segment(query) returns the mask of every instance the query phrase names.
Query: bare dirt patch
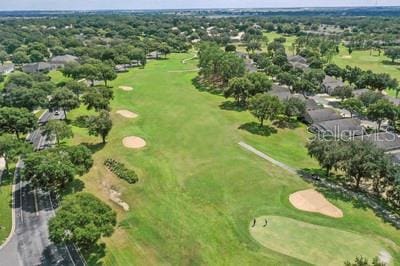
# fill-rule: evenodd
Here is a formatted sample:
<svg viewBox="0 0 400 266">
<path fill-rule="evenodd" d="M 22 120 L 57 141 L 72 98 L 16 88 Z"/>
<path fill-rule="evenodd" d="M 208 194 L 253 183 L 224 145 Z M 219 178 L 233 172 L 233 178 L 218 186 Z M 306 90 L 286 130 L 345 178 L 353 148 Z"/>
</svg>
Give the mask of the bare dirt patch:
<svg viewBox="0 0 400 266">
<path fill-rule="evenodd" d="M 106 192 L 107 193 L 110 200 L 121 207 L 124 211 L 129 211 L 130 207 L 129 206 L 126 202 L 122 201 L 120 197 L 121 197 L 121 192 L 117 191 L 114 187 L 109 185 L 107 182 L 103 181 L 102 184 L 103 187 Z"/>
<path fill-rule="evenodd" d="M 137 114 L 127 110 L 118 110 L 116 113 L 126 118 L 136 118 L 138 115 Z"/>
<path fill-rule="evenodd" d="M 128 136 L 130 137 L 125 137 L 122 142 L 125 147 L 133 149 L 138 149 L 142 148 L 146 146 L 146 142 L 142 138 L 134 136 Z"/>
<path fill-rule="evenodd" d="M 132 87 L 128 86 L 119 86 L 119 88 L 125 91 L 131 91 L 134 89 Z"/>
<path fill-rule="evenodd" d="M 301 210 L 311 212 L 321 213 L 321 214 L 336 218 L 340 218 L 343 217 L 343 212 L 338 208 L 328 201 L 322 194 L 318 192 L 313 189 L 306 189 L 308 190 L 299 191 L 290 195 L 289 200 L 294 207 Z"/>
</svg>

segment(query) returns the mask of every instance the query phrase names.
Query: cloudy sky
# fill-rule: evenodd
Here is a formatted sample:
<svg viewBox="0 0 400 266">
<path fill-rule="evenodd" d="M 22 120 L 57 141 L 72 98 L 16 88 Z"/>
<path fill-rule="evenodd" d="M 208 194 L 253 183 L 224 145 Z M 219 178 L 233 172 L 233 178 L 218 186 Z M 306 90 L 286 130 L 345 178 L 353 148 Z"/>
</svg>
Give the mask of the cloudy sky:
<svg viewBox="0 0 400 266">
<path fill-rule="evenodd" d="M 354 6 L 375 6 L 377 1 L 378 5 L 395 6 L 400 6 L 400 0 L 304 0 L 302 1 L 296 0 L 211 0 L 126 0 L 0 0 L 0 10 L 86 10 L 109 9 L 167 9 L 190 8 L 218 8 L 261 7 L 309 7 Z"/>
</svg>

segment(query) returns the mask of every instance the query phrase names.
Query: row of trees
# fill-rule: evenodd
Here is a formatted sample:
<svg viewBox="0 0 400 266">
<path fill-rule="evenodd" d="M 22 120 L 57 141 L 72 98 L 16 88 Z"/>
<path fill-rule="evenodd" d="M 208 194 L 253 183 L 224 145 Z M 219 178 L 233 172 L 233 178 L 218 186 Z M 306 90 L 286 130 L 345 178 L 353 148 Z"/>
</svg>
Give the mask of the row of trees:
<svg viewBox="0 0 400 266">
<path fill-rule="evenodd" d="M 347 141 L 343 140 L 327 139 L 313 139 L 307 146 L 309 155 L 317 160 L 322 168 L 324 168 L 328 176 L 332 170 L 339 171 L 343 173 L 339 180 L 352 185 L 358 190 L 363 184 L 368 192 L 370 191 L 386 200 L 394 207 L 400 207 L 400 167 L 394 164 L 391 158 L 373 144 L 369 142 L 358 140 L 351 140 Z"/>
</svg>

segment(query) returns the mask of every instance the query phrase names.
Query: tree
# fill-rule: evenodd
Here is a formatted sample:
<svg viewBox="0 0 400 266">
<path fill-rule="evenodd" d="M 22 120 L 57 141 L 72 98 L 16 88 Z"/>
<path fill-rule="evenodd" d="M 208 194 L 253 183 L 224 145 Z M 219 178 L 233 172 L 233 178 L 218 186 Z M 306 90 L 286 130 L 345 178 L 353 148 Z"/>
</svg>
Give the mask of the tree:
<svg viewBox="0 0 400 266">
<path fill-rule="evenodd" d="M 302 93 L 305 98 L 307 94 L 315 92 L 317 89 L 316 85 L 311 82 L 310 81 L 305 79 L 301 79 L 296 81 L 293 86 L 293 90 L 296 92 L 299 92 Z"/>
<path fill-rule="evenodd" d="M 106 64 L 101 64 L 98 68 L 99 74 L 99 78 L 100 76 L 102 81 L 103 80 L 106 87 L 107 87 L 107 82 L 110 81 L 114 80 L 117 78 L 117 74 L 114 68 L 113 67 Z"/>
<path fill-rule="evenodd" d="M 224 95 L 226 98 L 230 97 L 234 97 L 238 105 L 242 105 L 242 106 L 246 105 L 246 102 L 250 92 L 254 89 L 254 86 L 248 78 L 242 77 L 244 78 L 234 78 L 229 81 L 228 88 L 224 90 Z"/>
<path fill-rule="evenodd" d="M 74 165 L 77 172 L 77 173 L 81 175 L 89 171 L 90 168 L 92 167 L 93 163 L 92 153 L 90 149 L 83 145 L 79 145 L 75 146 L 71 146 L 63 147 L 63 149 L 68 155 L 69 159 L 73 165 Z"/>
<path fill-rule="evenodd" d="M 23 142 L 18 139 L 13 135 L 7 134 L 3 134 L 1 135 L 0 136 L 0 153 L 3 157 L 5 160 L 5 166 L 8 173 L 9 169 L 9 163 L 16 160 L 17 157 L 22 154 L 29 150 L 29 146 L 27 143 Z"/>
<path fill-rule="evenodd" d="M 394 61 L 400 58 L 400 47 L 392 47 L 387 49 L 386 49 L 384 53 L 388 57 L 392 60 L 392 63 L 396 62 Z"/>
<path fill-rule="evenodd" d="M 362 93 L 359 98 L 362 102 L 363 102 L 364 106 L 368 107 L 370 105 L 375 103 L 379 100 L 383 98 L 383 94 L 382 94 L 378 92 L 371 91 L 367 91 L 367 92 Z"/>
<path fill-rule="evenodd" d="M 225 46 L 225 52 L 236 52 L 236 46 L 232 44 L 228 44 L 230 45 Z"/>
<path fill-rule="evenodd" d="M 21 72 L 14 72 L 16 73 L 11 73 L 8 77 L 8 78 L 4 85 L 6 87 L 12 84 L 19 87 L 31 88 L 33 85 L 33 79 L 31 75 Z"/>
<path fill-rule="evenodd" d="M 69 159 L 67 155 L 56 151 L 57 150 L 47 150 L 49 151 L 44 151 L 28 154 L 24 160 L 25 167 L 23 168 L 22 175 L 24 179 L 31 182 L 34 187 L 40 188 L 46 191 L 63 189 L 66 185 L 72 181 L 75 175 L 75 170 L 74 166 Z"/>
<path fill-rule="evenodd" d="M 382 100 L 379 100 L 375 103 L 368 106 L 367 110 L 367 114 L 368 118 L 378 123 L 378 130 L 380 130 L 381 125 L 382 121 L 386 119 L 390 119 L 394 117 L 396 117 L 397 110 L 393 104 L 388 101 L 384 99 L 380 99 Z"/>
<path fill-rule="evenodd" d="M 335 140 L 314 138 L 315 139 L 308 143 L 307 146 L 308 154 L 312 157 L 316 159 L 321 167 L 325 169 L 328 176 L 333 168 L 337 169 L 342 159 L 341 146 L 339 142 Z"/>
<path fill-rule="evenodd" d="M 42 135 L 47 137 L 51 139 L 56 139 L 57 145 L 58 147 L 60 145 L 60 141 L 67 138 L 72 138 L 73 136 L 72 128 L 63 121 L 59 120 L 51 120 L 46 123 L 46 124 L 42 129 Z"/>
<path fill-rule="evenodd" d="M 47 93 L 39 88 L 26 88 L 20 87 L 22 88 L 14 88 L 7 93 L 4 93 L 3 97 L 3 101 L 6 106 L 21 108 L 25 108 L 32 111 L 39 107 L 47 107 Z"/>
<path fill-rule="evenodd" d="M 338 78 L 341 78 L 343 75 L 343 71 L 340 67 L 335 64 L 328 64 L 324 69 L 326 75 L 331 76 Z"/>
<path fill-rule="evenodd" d="M 291 89 L 293 85 L 294 85 L 296 81 L 296 77 L 292 74 L 288 72 L 280 72 L 276 77 L 277 81 L 281 84 L 286 85 Z"/>
<path fill-rule="evenodd" d="M 50 98 L 49 105 L 50 109 L 54 110 L 61 109 L 63 110 L 66 120 L 67 118 L 67 112 L 71 110 L 79 107 L 79 100 L 77 96 L 71 91 L 65 88 L 61 89 L 57 89 L 51 96 L 51 100 Z"/>
<path fill-rule="evenodd" d="M 31 62 L 40 62 L 44 60 L 44 55 L 40 52 L 36 50 L 34 50 L 30 52 L 30 56 L 29 57 Z"/>
<path fill-rule="evenodd" d="M 349 111 L 352 118 L 355 113 L 360 114 L 363 112 L 364 106 L 363 102 L 360 100 L 356 98 L 348 98 L 342 102 L 342 107 Z"/>
<path fill-rule="evenodd" d="M 30 62 L 30 58 L 29 57 L 25 52 L 21 51 L 19 51 L 14 54 L 12 58 L 14 63 L 17 64 L 29 63 Z"/>
<path fill-rule="evenodd" d="M 255 97 L 250 98 L 249 105 L 249 109 L 252 114 L 260 121 L 260 127 L 262 127 L 263 126 L 264 120 L 268 119 L 272 121 L 273 120 L 282 112 L 283 107 L 277 96 L 272 96 L 268 94 L 259 93 L 254 96 Z"/>
<path fill-rule="evenodd" d="M 290 98 L 284 101 L 283 102 L 283 107 L 284 113 L 288 118 L 292 117 L 296 117 L 297 118 L 301 116 L 305 113 L 306 109 L 306 105 L 305 101 L 299 98 L 295 97 L 290 97 Z"/>
<path fill-rule="evenodd" d="M 21 134 L 26 134 L 31 131 L 37 128 L 37 119 L 34 114 L 33 114 L 26 109 L 22 108 L 8 107 L 0 108 L 0 132 L 5 133 L 15 134 L 19 140 Z"/>
<path fill-rule="evenodd" d="M 252 90 L 248 91 L 250 95 L 254 95 L 258 93 L 268 92 L 272 87 L 272 82 L 269 78 L 265 73 L 257 72 L 252 72 L 254 73 L 250 73 L 246 76 L 248 79 L 253 85 Z"/>
<path fill-rule="evenodd" d="M 333 90 L 332 95 L 333 96 L 339 97 L 342 101 L 347 98 L 349 98 L 353 96 L 353 88 L 350 86 L 347 85 L 343 86 L 337 87 Z"/>
<path fill-rule="evenodd" d="M 8 54 L 3 50 L 0 50 L 0 63 L 3 64 L 4 64 L 4 63 L 7 59 L 8 58 Z"/>
<path fill-rule="evenodd" d="M 84 104 L 87 105 L 87 109 L 89 110 L 94 109 L 97 111 L 102 110 L 109 110 L 109 105 L 110 101 L 113 97 L 113 90 L 107 87 L 96 87 L 96 88 L 89 91 L 84 94 L 82 98 Z"/>
<path fill-rule="evenodd" d="M 56 213 L 55 217 L 51 218 L 49 222 L 49 233 L 51 241 L 57 244 L 75 244 L 80 248 L 86 251 L 95 246 L 97 241 L 102 237 L 110 236 L 112 233 L 116 224 L 116 213 L 107 205 L 90 193 L 82 192 L 65 197 L 66 198 L 62 201 L 60 209 Z"/>
<path fill-rule="evenodd" d="M 80 82 L 73 80 L 68 82 L 65 85 L 65 87 L 77 95 L 77 97 L 78 97 L 89 88 L 87 86 L 84 82 Z"/>
<path fill-rule="evenodd" d="M 109 112 L 104 110 L 101 110 L 98 116 L 93 116 L 89 118 L 88 125 L 89 135 L 99 136 L 100 135 L 102 139 L 102 143 L 105 144 L 106 142 L 106 138 L 110 131 L 112 127 L 112 121 L 110 117 Z"/>
<path fill-rule="evenodd" d="M 262 51 L 261 47 L 261 43 L 260 42 L 255 40 L 252 40 L 250 41 L 246 44 L 246 51 L 249 52 L 253 53 L 253 55 L 256 50 Z"/>
</svg>

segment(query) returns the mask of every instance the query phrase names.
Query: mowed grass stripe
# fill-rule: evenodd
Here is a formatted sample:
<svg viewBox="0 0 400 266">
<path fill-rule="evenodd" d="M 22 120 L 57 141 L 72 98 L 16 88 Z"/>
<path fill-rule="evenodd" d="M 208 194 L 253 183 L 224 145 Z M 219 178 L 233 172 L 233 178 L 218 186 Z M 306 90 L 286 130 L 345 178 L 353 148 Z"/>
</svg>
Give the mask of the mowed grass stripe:
<svg viewBox="0 0 400 266">
<path fill-rule="evenodd" d="M 262 247 L 248 233 L 248 223 L 253 217 L 272 214 L 286 216 L 315 224 L 363 233 L 365 231 L 386 237 L 400 244 L 400 238 L 392 227 L 383 223 L 367 210 L 353 209 L 352 204 L 336 199 L 331 201 L 344 211 L 345 217 L 339 221 L 318 215 L 301 212 L 293 208 L 288 201 L 289 194 L 310 187 L 300 179 L 240 148 L 237 143 L 243 140 L 275 158 L 287 156 L 287 160 L 296 161 L 296 155 L 303 158 L 296 163 L 300 166 L 307 165 L 304 147 L 292 141 L 293 150 L 283 144 L 287 138 L 296 138 L 304 142 L 305 129 L 281 130 L 279 138 L 255 136 L 237 129 L 240 124 L 255 121 L 248 112 L 223 111 L 218 106 L 225 100 L 220 96 L 196 90 L 190 82 L 197 73 L 169 73 L 168 70 L 193 69 L 197 60 L 188 61 L 186 65 L 180 62 L 189 54 L 172 54 L 168 60 L 152 61 L 143 69 L 135 69 L 121 75 L 111 84 L 116 88 L 120 86 L 132 86 L 135 90 L 127 92 L 116 89 L 111 111 L 127 109 L 140 115 L 135 119 L 127 119 L 113 113 L 114 126 L 106 146 L 95 154 L 95 166 L 89 174 L 83 177 L 87 189 L 107 201 L 108 197 L 101 185 L 106 181 L 122 192 L 122 199 L 130 205 L 131 211 L 125 214 L 115 206 L 119 213 L 120 226 L 110 239 L 105 239 L 107 248 L 104 260 L 106 265 L 124 265 L 131 260 L 133 264 L 142 264 L 151 261 L 157 264 L 243 264 L 247 265 L 274 264 L 302 264 L 299 260 Z M 140 183 L 133 185 L 128 185 L 105 171 L 101 163 L 108 157 L 116 159 L 135 169 L 140 177 Z M 142 137 L 148 144 L 144 149 L 138 151 L 125 149 L 122 145 L 122 138 L 131 135 Z M 94 143 L 100 141 L 77 132 L 74 141 Z M 282 149 L 262 149 L 266 142 L 271 148 L 281 144 Z M 79 109 L 71 117 L 85 112 Z"/>
</svg>

